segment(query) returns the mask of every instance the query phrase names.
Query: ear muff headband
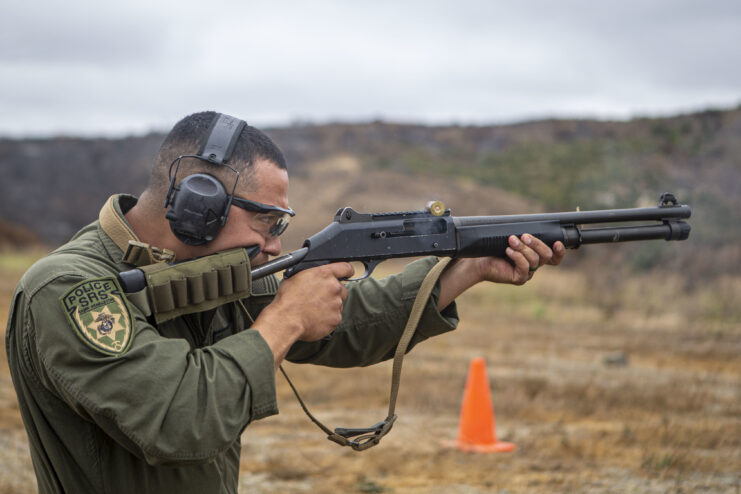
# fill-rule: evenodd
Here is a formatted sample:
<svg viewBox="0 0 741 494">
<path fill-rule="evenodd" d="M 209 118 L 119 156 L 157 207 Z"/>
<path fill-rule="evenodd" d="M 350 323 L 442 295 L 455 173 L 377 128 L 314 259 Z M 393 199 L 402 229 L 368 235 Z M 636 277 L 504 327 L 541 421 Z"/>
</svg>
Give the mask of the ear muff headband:
<svg viewBox="0 0 741 494">
<path fill-rule="evenodd" d="M 170 222 L 171 229 L 177 238 L 188 245 L 201 245 L 213 240 L 220 229 L 226 222 L 240 173 L 227 164 L 242 130 L 247 123 L 229 115 L 217 114 L 211 122 L 206 140 L 197 155 L 181 155 L 170 164 L 170 183 L 164 207 L 171 207 L 165 216 Z M 202 172 L 186 177 L 176 188 L 175 184 L 180 162 L 183 158 L 197 158 L 216 165 L 227 167 L 235 173 L 235 179 L 230 194 L 214 176 Z"/>
<path fill-rule="evenodd" d="M 198 155 L 202 159 L 218 165 L 222 165 L 227 163 L 232 154 L 237 141 L 242 130 L 246 125 L 245 121 L 223 114 L 218 114 L 211 124 L 208 138 L 199 151 Z"/>
</svg>

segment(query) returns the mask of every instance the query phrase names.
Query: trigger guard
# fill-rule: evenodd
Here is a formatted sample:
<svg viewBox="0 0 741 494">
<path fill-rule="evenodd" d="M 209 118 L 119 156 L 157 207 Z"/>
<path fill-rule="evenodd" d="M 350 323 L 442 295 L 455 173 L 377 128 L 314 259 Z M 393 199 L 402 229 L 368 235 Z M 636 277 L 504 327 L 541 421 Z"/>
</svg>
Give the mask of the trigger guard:
<svg viewBox="0 0 741 494">
<path fill-rule="evenodd" d="M 364 265 L 365 271 L 362 277 L 355 278 L 344 280 L 349 282 L 360 281 L 369 278 L 376 267 L 383 261 L 381 260 L 372 260 L 368 261 L 359 261 Z"/>
</svg>

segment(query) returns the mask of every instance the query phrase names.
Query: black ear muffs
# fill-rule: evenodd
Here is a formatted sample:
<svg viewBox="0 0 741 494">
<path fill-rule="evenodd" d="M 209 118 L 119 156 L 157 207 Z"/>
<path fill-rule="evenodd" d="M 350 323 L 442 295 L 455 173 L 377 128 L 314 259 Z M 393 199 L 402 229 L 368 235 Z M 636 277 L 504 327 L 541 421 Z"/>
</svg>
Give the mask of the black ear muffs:
<svg viewBox="0 0 741 494">
<path fill-rule="evenodd" d="M 186 177 L 173 191 L 172 204 L 165 217 L 170 221 L 170 226 L 177 239 L 188 245 L 201 245 L 213 240 L 226 220 L 224 212 L 229 196 L 221 182 L 211 175 L 200 173 Z"/>
<path fill-rule="evenodd" d="M 246 125 L 245 121 L 223 114 L 216 114 L 210 126 L 208 136 L 197 155 L 180 155 L 170 166 L 170 184 L 164 207 L 170 207 L 165 217 L 169 220 L 171 229 L 178 239 L 187 245 L 202 245 L 213 240 L 227 220 L 228 214 L 239 177 L 239 172 L 227 164 L 242 130 Z M 235 179 L 231 192 L 227 192 L 222 183 L 210 174 L 200 173 L 188 176 L 175 187 L 178 169 L 182 158 L 196 158 L 210 163 L 216 166 L 224 166 L 235 172 Z M 175 174 L 171 173 L 175 165 Z"/>
</svg>

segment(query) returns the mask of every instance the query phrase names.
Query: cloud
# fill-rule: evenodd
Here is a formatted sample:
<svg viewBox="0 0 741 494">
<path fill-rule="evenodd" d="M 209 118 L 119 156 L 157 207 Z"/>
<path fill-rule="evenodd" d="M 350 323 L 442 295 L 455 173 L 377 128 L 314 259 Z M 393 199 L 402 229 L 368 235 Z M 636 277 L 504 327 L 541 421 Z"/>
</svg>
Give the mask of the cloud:
<svg viewBox="0 0 741 494">
<path fill-rule="evenodd" d="M 3 7 L 4 28 L 0 34 L 0 62 L 17 64 L 82 65 L 92 65 L 100 68 L 124 64 L 128 65 L 149 64 L 161 61 L 164 56 L 167 45 L 167 32 L 160 29 L 158 19 L 162 15 L 147 4 L 112 3 L 90 2 L 45 2 L 11 2 Z"/>
<path fill-rule="evenodd" d="M 0 40 L 0 134 L 116 134 L 166 128 L 183 115 L 202 109 L 215 109 L 241 116 L 259 125 L 284 124 L 296 119 L 316 121 L 381 118 L 429 122 L 498 122 L 540 116 L 592 116 L 622 119 L 637 114 L 683 111 L 709 105 L 737 105 L 741 99 L 738 34 L 741 30 L 741 6 L 738 2 L 638 1 L 611 3 L 565 0 L 560 2 L 420 1 L 242 1 L 215 0 L 207 6 L 197 1 L 103 3 L 86 0 L 69 2 L 13 2 L 4 9 L 4 26 Z"/>
</svg>

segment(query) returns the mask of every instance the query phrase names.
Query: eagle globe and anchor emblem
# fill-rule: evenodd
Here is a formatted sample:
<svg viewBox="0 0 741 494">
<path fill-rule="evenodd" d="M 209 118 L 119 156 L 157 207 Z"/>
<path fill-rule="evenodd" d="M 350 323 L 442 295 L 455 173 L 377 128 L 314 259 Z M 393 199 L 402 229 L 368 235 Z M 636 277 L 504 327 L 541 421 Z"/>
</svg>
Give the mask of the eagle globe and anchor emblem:
<svg viewBox="0 0 741 494">
<path fill-rule="evenodd" d="M 113 328 L 116 321 L 115 317 L 109 313 L 102 312 L 95 318 L 95 322 L 99 324 L 96 330 L 102 335 L 108 335 Z"/>
</svg>

